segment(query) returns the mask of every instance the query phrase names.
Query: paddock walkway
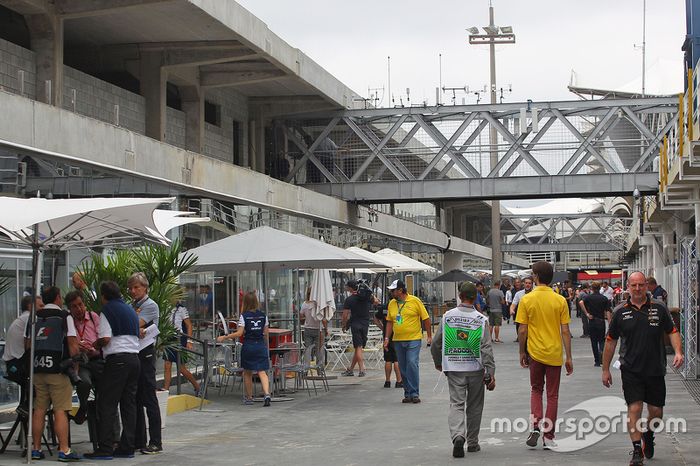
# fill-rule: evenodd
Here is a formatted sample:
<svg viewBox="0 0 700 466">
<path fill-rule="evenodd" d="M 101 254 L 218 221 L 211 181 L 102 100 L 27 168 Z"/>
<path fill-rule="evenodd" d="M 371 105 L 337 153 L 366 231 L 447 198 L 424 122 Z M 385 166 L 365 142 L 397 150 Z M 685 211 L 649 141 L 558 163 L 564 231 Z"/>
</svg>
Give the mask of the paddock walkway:
<svg viewBox="0 0 700 466">
<path fill-rule="evenodd" d="M 503 335 L 504 344 L 496 345 L 497 389 L 487 394 L 481 433 L 481 453 L 467 453 L 464 459 L 453 459 L 446 420 L 448 391 L 444 380 L 433 367 L 427 349 L 421 356 L 421 405 L 405 405 L 401 403 L 402 389 L 383 389 L 383 372 L 371 370 L 366 378 L 348 377 L 333 381 L 331 393 L 309 397 L 304 393 L 295 393 L 293 401 L 278 402 L 265 409 L 260 402 L 252 406 L 242 406 L 239 394 L 218 397 L 214 389 L 211 403 L 202 412 L 190 411 L 168 417 L 164 435 L 164 453 L 154 456 L 139 455 L 132 460 L 115 460 L 110 464 L 161 465 L 299 464 L 312 465 L 425 465 L 467 463 L 472 464 L 537 464 L 560 465 L 627 464 L 631 447 L 627 433 L 614 433 L 593 446 L 570 453 L 526 449 L 524 445 L 526 434 L 490 432 L 491 418 L 527 418 L 529 411 L 528 372 L 518 366 L 514 325 L 505 325 Z M 656 458 L 647 461 L 651 466 L 700 464 L 700 409 L 676 374 L 667 377 L 668 397 L 666 416 L 685 417 L 688 433 L 657 435 Z M 580 338 L 580 320 L 573 322 L 574 374 L 570 377 L 562 376 L 559 417 L 571 417 L 576 414 L 565 412 L 578 403 L 599 396 L 622 396 L 618 371 L 613 389 L 605 389 L 600 382 L 600 369 L 594 368 L 589 339 Z M 74 448 L 82 453 L 90 450 L 83 428 L 73 427 Z M 15 451 L 0 455 L 0 464 L 20 464 L 20 457 Z"/>
</svg>

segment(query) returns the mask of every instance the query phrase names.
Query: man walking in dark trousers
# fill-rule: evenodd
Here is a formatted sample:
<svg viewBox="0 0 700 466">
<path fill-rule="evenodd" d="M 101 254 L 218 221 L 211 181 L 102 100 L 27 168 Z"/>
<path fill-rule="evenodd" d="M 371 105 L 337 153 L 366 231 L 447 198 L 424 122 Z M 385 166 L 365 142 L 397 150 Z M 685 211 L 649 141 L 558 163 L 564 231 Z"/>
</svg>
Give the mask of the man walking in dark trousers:
<svg viewBox="0 0 700 466">
<path fill-rule="evenodd" d="M 652 458 L 654 454 L 654 430 L 661 422 L 666 395 L 665 375 L 666 371 L 666 357 L 663 335 L 668 334 L 675 353 L 672 365 L 678 369 L 683 363 L 684 357 L 682 352 L 680 335 L 666 306 L 660 301 L 652 299 L 647 293 L 647 280 L 642 272 L 633 272 L 627 280 L 630 297 L 615 308 L 608 332 L 603 359 L 602 382 L 605 387 L 612 387 L 612 376 L 610 372 L 610 365 L 616 349 L 618 339 L 622 338 L 622 348 L 620 352 L 622 387 L 625 400 L 628 407 L 628 428 L 633 447 L 630 466 L 643 466 L 643 458 Z M 648 408 L 647 432 L 641 433 L 639 422 L 642 415 L 644 402 Z"/>
<path fill-rule="evenodd" d="M 138 388 L 136 396 L 137 401 L 136 446 L 144 454 L 156 454 L 162 451 L 161 424 L 160 410 L 156 395 L 156 386 L 155 343 L 157 335 L 153 335 L 148 341 L 141 342 L 146 346 L 139 352 L 140 366 L 140 372 Z M 158 305 L 148 297 L 148 280 L 144 273 L 138 271 L 130 277 L 127 283 L 129 294 L 133 300 L 132 304 L 138 316 L 140 327 L 145 328 L 151 325 L 158 325 L 159 315 Z M 144 407 L 148 418 L 148 427 L 150 442 L 146 442 L 146 432 L 145 417 L 143 413 Z"/>
<path fill-rule="evenodd" d="M 103 282 L 100 287 L 100 294 L 103 305 L 101 315 L 98 338 L 94 343 L 94 349 L 102 351 L 105 361 L 102 377 L 98 381 L 97 413 L 99 421 L 98 426 L 98 449 L 91 453 L 85 454 L 85 458 L 108 460 L 114 457 L 133 458 L 135 445 L 136 411 L 136 394 L 140 369 L 139 353 L 139 323 L 138 318 L 131 308 L 122 300 L 119 286 L 113 282 Z M 114 451 L 114 425 L 117 418 L 117 405 L 121 411 L 122 432 L 118 448 Z"/>
<path fill-rule="evenodd" d="M 588 319 L 588 332 L 590 337 L 594 358 L 594 367 L 600 367 L 605 338 L 605 321 L 609 319 L 611 310 L 610 301 L 600 293 L 601 285 L 599 282 L 592 282 L 592 293 L 585 296 L 581 303 L 581 307 L 585 318 Z"/>
</svg>

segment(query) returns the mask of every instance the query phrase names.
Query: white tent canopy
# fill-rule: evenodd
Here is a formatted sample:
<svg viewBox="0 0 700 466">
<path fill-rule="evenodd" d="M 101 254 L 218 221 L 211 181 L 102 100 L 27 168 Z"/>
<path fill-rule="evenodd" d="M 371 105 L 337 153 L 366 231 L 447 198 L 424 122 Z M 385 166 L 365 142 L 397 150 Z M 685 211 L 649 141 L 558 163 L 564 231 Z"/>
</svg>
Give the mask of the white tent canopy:
<svg viewBox="0 0 700 466">
<path fill-rule="evenodd" d="M 267 270 L 301 268 L 315 269 L 320 268 L 335 268 L 339 266 L 352 267 L 369 267 L 378 265 L 371 261 L 345 250 L 302 235 L 288 233 L 264 226 L 238 234 L 187 251 L 199 258 L 194 271 L 210 271 L 221 273 L 243 270 Z"/>
<path fill-rule="evenodd" d="M 104 242 L 108 238 L 111 243 L 139 240 L 153 241 L 167 244 L 168 240 L 165 236 L 168 230 L 183 224 L 209 220 L 205 218 L 188 217 L 191 213 L 156 209 L 160 204 L 171 204 L 175 198 L 108 198 L 56 199 L 0 197 L 0 231 L 9 237 L 12 241 L 33 244 L 34 225 L 38 226 L 38 246 L 65 249 L 72 247 L 81 247 L 91 243 Z"/>
<path fill-rule="evenodd" d="M 346 249 L 348 251 L 380 265 L 377 267 L 353 268 L 347 268 L 335 269 L 339 272 L 354 272 L 360 274 L 369 274 L 393 271 L 398 264 L 390 258 L 353 246 Z"/>
<path fill-rule="evenodd" d="M 436 269 L 426 264 L 401 254 L 394 250 L 389 248 L 385 248 L 377 252 L 376 254 L 381 256 L 391 263 L 396 265 L 392 267 L 394 271 L 399 272 L 420 272 L 418 271 L 432 272 L 436 271 Z"/>
</svg>

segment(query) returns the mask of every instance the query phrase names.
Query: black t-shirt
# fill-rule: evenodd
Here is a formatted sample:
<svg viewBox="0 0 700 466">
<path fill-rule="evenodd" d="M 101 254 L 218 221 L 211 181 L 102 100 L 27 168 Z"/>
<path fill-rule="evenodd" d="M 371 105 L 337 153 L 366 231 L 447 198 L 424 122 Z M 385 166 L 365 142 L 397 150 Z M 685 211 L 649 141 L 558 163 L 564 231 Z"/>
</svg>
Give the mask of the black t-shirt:
<svg viewBox="0 0 700 466">
<path fill-rule="evenodd" d="M 362 298 L 356 294 L 353 294 L 344 300 L 343 309 L 350 309 L 350 318 L 349 323 L 351 327 L 369 327 L 371 301 Z"/>
<path fill-rule="evenodd" d="M 676 332 L 672 318 L 668 310 L 662 302 L 648 299 L 646 303 L 638 309 L 628 301 L 621 304 L 615 309 L 608 331 L 608 337 L 615 339 L 622 338 L 620 356 L 622 369 L 648 376 L 664 376 L 666 367 L 666 358 L 663 334 L 668 334 Z"/>
<path fill-rule="evenodd" d="M 599 293 L 592 293 L 584 297 L 583 301 L 588 311 L 594 318 L 601 319 L 605 319 L 605 312 L 610 310 L 610 301 L 606 297 Z"/>
<path fill-rule="evenodd" d="M 386 331 L 387 317 L 388 311 L 386 307 L 387 306 L 380 306 L 376 311 L 374 315 L 374 317 L 382 323 L 382 330 L 383 336 L 386 336 Z"/>
</svg>

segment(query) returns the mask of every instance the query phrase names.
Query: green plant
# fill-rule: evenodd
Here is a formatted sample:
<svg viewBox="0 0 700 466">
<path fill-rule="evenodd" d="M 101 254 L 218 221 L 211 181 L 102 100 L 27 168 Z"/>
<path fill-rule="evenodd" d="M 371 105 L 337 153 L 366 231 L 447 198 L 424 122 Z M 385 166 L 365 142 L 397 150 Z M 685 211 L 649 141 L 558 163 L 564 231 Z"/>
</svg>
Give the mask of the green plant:
<svg viewBox="0 0 700 466">
<path fill-rule="evenodd" d="M 138 271 L 145 273 L 149 281 L 149 297 L 159 306 L 159 336 L 156 348 L 159 353 L 168 347 L 178 346 L 178 331 L 172 323 L 172 313 L 176 302 L 184 297 L 184 292 L 178 283 L 178 277 L 196 264 L 196 256 L 183 252 L 182 241 L 176 240 L 169 247 L 160 245 L 146 245 L 133 249 L 116 250 L 106 258 L 99 254 L 94 254 L 78 268 L 89 290 L 95 290 L 95 292 L 84 292 L 84 299 L 89 309 L 97 311 L 102 307 L 98 288 L 101 282 L 111 280 L 119 284 L 126 301 L 130 300 L 127 291 L 127 281 L 132 274 Z"/>
</svg>

